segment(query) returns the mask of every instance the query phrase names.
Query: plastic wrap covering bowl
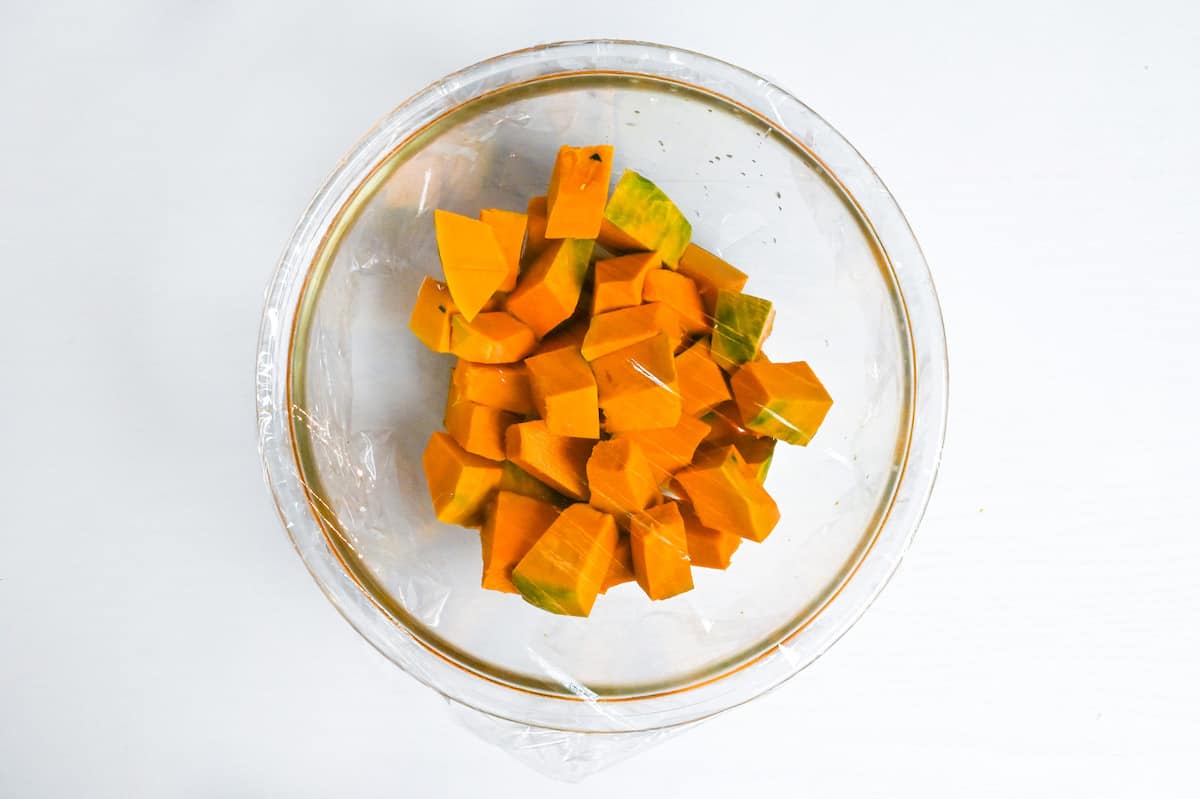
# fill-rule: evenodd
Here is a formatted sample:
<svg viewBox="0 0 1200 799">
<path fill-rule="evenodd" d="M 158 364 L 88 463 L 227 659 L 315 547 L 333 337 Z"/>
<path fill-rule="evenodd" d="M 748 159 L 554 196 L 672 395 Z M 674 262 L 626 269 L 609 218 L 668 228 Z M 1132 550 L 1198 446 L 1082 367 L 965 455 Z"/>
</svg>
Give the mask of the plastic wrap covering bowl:
<svg viewBox="0 0 1200 799">
<path fill-rule="evenodd" d="M 508 742 L 597 733 L 661 734 L 757 697 L 802 670 L 846 631 L 888 581 L 915 531 L 933 483 L 943 437 L 947 384 L 944 338 L 936 295 L 920 249 L 896 203 L 866 162 L 831 126 L 789 94 L 754 74 L 696 53 L 646 43 L 591 41 L 548 45 L 500 56 L 445 78 L 392 111 L 343 158 L 304 214 L 269 285 L 256 365 L 260 444 L 268 481 L 290 537 L 321 588 L 356 629 L 393 662 L 447 697 L 505 727 Z M 471 215 L 488 206 L 523 211 L 528 198 L 544 193 L 556 150 L 562 143 L 615 145 L 615 173 L 636 168 L 664 188 L 693 223 L 693 240 L 749 273 L 748 292 L 773 300 L 779 313 L 767 349 L 775 360 L 808 360 L 836 402 L 809 447 L 779 446 L 767 483 L 783 518 L 766 542 L 743 544 L 727 572 L 695 569 L 696 590 L 666 601 L 650 602 L 634 582 L 610 590 L 587 619 L 551 616 L 511 595 L 481 590 L 479 540 L 475 532 L 435 520 L 420 463 L 429 434 L 440 427 L 453 358 L 429 352 L 406 327 L 422 275 L 441 276 L 431 216 L 437 207 Z"/>
</svg>

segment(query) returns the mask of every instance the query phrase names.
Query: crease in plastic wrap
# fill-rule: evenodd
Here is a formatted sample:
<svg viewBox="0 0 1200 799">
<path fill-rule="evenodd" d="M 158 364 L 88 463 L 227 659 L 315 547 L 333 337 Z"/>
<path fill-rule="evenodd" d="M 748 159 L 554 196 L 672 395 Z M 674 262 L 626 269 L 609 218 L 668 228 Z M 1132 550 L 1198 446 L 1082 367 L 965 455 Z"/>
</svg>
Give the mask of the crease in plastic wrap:
<svg viewBox="0 0 1200 799">
<path fill-rule="evenodd" d="M 353 626 L 391 661 L 444 696 L 466 728 L 540 772 L 565 780 L 578 780 L 779 685 L 815 659 L 855 621 L 893 572 L 922 513 L 936 469 L 945 415 L 945 352 L 936 297 L 917 244 L 887 191 L 854 150 L 811 111 L 767 81 L 697 54 L 637 43 L 581 42 L 525 51 L 468 68 L 420 94 L 388 116 L 343 159 L 302 219 L 268 289 L 257 363 L 259 442 L 268 480 L 287 531 L 318 585 Z M 426 351 L 406 325 L 422 276 L 441 278 L 431 218 L 436 207 L 471 215 L 486 207 L 519 210 L 544 189 L 559 144 L 614 143 L 618 165 L 647 173 L 674 199 L 693 224 L 693 239 L 750 274 L 746 292 L 773 300 L 778 312 L 767 350 L 775 360 L 808 360 L 836 401 L 810 447 L 778 447 L 766 484 L 783 517 L 767 541 L 741 545 L 728 571 L 694 569 L 695 590 L 653 603 L 632 583 L 616 586 L 599 599 L 589 618 L 561 618 L 528 606 L 520 597 L 481 589 L 478 532 L 437 522 L 430 507 L 420 456 L 431 433 L 441 427 L 453 358 Z M 638 81 L 591 75 L 531 88 L 536 79 L 599 69 L 643 74 Z M 647 80 L 652 76 L 704 87 L 760 112 L 754 117 L 715 96 Z M 519 81 L 527 86 L 513 94 L 493 90 Z"/>
</svg>

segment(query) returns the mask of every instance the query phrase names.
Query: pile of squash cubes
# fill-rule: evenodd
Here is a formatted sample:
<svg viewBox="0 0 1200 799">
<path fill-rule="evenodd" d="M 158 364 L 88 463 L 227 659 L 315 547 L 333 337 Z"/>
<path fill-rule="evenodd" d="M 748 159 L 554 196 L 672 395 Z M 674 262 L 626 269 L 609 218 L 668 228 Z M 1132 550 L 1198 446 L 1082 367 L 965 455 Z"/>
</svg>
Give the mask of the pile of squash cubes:
<svg viewBox="0 0 1200 799">
<path fill-rule="evenodd" d="M 779 522 L 778 506 L 762 485 L 777 441 L 807 445 L 833 402 L 806 362 L 772 363 L 760 350 L 775 317 L 772 302 L 743 293 L 747 275 L 691 242 L 691 225 L 670 199 L 645 176 L 626 170 L 609 194 L 614 148 L 605 146 L 560 148 L 546 196 L 530 199 L 525 214 L 488 208 L 476 219 L 438 209 L 433 216 L 445 283 L 426 276 L 420 288 L 409 327 L 432 350 L 457 356 L 445 412 L 445 431 L 434 431 L 423 454 L 423 466 L 436 516 L 443 522 L 481 529 L 484 588 L 521 594 L 529 603 L 553 613 L 588 616 L 599 593 L 634 579 L 652 600 L 669 598 L 693 588 L 692 566 L 726 569 L 742 538 L 761 543 Z"/>
</svg>

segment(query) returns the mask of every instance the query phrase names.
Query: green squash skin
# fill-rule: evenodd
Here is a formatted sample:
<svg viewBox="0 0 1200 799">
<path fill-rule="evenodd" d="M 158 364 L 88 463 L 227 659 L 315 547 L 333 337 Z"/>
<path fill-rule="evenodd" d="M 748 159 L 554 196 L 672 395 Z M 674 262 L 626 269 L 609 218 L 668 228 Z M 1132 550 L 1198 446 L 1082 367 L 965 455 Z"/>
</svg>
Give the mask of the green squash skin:
<svg viewBox="0 0 1200 799">
<path fill-rule="evenodd" d="M 507 491 L 547 502 L 561 507 L 571 501 L 547 485 L 523 470 L 511 461 L 505 460 L 502 464 L 502 474 L 500 486 L 500 490 Z"/>
<path fill-rule="evenodd" d="M 605 207 L 604 216 L 609 223 L 647 248 L 657 251 L 665 263 L 674 267 L 690 242 L 692 229 L 690 223 L 668 196 L 652 182 L 632 170 L 625 170 Z"/>
<path fill-rule="evenodd" d="M 759 435 L 768 436 L 792 445 L 806 445 L 812 439 L 812 433 L 800 429 L 789 422 L 786 404 L 778 403 L 765 408 L 745 424 L 746 428 Z"/>
<path fill-rule="evenodd" d="M 774 316 L 773 306 L 770 301 L 737 292 L 722 291 L 718 293 L 714 317 L 714 327 L 711 347 L 714 358 L 720 363 L 742 364 L 753 360 L 758 356 L 762 342 L 769 332 Z"/>
<path fill-rule="evenodd" d="M 513 583 L 525 600 L 531 604 L 546 611 L 560 615 L 582 616 L 586 614 L 574 611 L 578 606 L 578 600 L 574 592 L 569 589 L 565 589 L 541 585 L 525 578 L 519 572 L 514 570 L 512 577 Z"/>
</svg>

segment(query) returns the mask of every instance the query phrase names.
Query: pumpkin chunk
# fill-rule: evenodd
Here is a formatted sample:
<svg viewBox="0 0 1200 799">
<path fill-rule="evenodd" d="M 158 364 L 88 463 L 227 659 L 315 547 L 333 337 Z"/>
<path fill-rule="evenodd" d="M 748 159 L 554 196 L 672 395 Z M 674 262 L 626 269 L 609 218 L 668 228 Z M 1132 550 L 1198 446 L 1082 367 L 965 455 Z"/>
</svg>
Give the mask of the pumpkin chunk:
<svg viewBox="0 0 1200 799">
<path fill-rule="evenodd" d="M 609 145 L 586 147 L 572 147 L 563 145 L 558 152 L 547 195 L 547 214 L 546 237 L 550 239 L 572 238 L 581 239 L 594 239 L 600 232 L 612 169 L 613 147 Z"/>
<path fill-rule="evenodd" d="M 519 494 L 500 490 L 489 504 L 481 533 L 483 567 L 482 588 L 513 593 L 519 593 L 511 578 L 513 569 L 528 552 L 558 516 L 560 510 L 551 504 Z"/>
<path fill-rule="evenodd" d="M 648 274 L 660 267 L 662 259 L 654 252 L 645 252 L 597 261 L 595 265 L 593 297 L 591 311 L 594 316 L 617 309 L 639 305 L 642 301 L 645 280 Z"/>
<path fill-rule="evenodd" d="M 510 292 L 516 285 L 520 269 L 520 263 L 527 230 L 528 218 L 526 214 L 498 209 L 485 209 L 480 212 L 480 220 L 491 227 L 503 254 L 507 268 L 504 279 L 497 290 Z"/>
<path fill-rule="evenodd" d="M 427 276 L 423 278 L 409 322 L 409 328 L 429 349 L 441 353 L 450 352 L 451 325 L 452 318 L 459 313 L 446 284 Z"/>
<path fill-rule="evenodd" d="M 736 292 L 722 290 L 718 292 L 711 347 L 711 355 L 714 361 L 729 372 L 739 365 L 756 359 L 760 354 L 761 345 L 770 334 L 774 319 L 775 311 L 771 301 Z"/>
<path fill-rule="evenodd" d="M 657 496 L 659 482 L 655 477 L 651 465 L 635 442 L 628 439 L 613 439 L 599 442 L 592 451 L 586 467 L 587 480 L 590 490 L 590 504 L 614 516 L 620 522 L 631 513 L 641 511 Z"/>
<path fill-rule="evenodd" d="M 703 525 L 756 541 L 764 540 L 779 520 L 779 511 L 775 502 L 760 484 L 745 475 L 745 460 L 734 446 L 727 446 L 703 452 L 690 467 L 680 471 L 675 478 L 682 487 Z"/>
<path fill-rule="evenodd" d="M 587 438 L 599 438 L 599 410 L 595 378 L 588 364 L 574 347 L 563 347 L 547 353 L 529 357 L 526 361 L 535 407 L 545 421 L 550 432 L 559 435 Z"/>
<path fill-rule="evenodd" d="M 691 462 L 697 448 L 708 432 L 709 425 L 693 417 L 683 415 L 675 427 L 647 430 L 628 431 L 615 434 L 614 440 L 628 439 L 636 443 L 652 466 L 656 483 L 662 485 L 677 471 Z"/>
<path fill-rule="evenodd" d="M 523 415 L 529 415 L 535 413 L 527 368 L 522 364 L 480 364 L 460 359 L 453 373 L 453 384 L 462 399 Z"/>
<path fill-rule="evenodd" d="M 667 266 L 674 268 L 690 240 L 692 226 L 665 193 L 649 180 L 632 170 L 626 170 L 618 181 L 606 206 L 598 240 L 603 246 L 612 251 L 645 250 L 657 252 Z"/>
<path fill-rule="evenodd" d="M 643 289 L 643 300 L 648 303 L 661 302 L 671 308 L 676 314 L 684 334 L 690 335 L 709 331 L 710 327 L 708 315 L 705 310 L 695 283 L 687 276 L 665 269 L 659 269 L 646 274 Z"/>
<path fill-rule="evenodd" d="M 532 351 L 536 343 L 533 330 L 503 310 L 481 313 L 469 322 L 461 315 L 452 318 L 450 344 L 451 352 L 464 360 L 479 363 L 493 364 L 518 362 Z"/>
<path fill-rule="evenodd" d="M 549 244 L 520 279 L 516 289 L 506 298 L 506 309 L 530 327 L 539 339 L 571 316 L 579 301 L 588 267 L 593 244 L 592 240 L 564 239 Z"/>
<path fill-rule="evenodd" d="M 593 317 L 583 340 L 580 351 L 584 358 L 591 361 L 651 338 L 660 333 L 666 333 L 672 352 L 680 341 L 679 322 L 675 313 L 663 303 L 652 303 L 613 311 Z"/>
<path fill-rule="evenodd" d="M 720 290 L 741 292 L 749 278 L 745 273 L 708 251 L 690 243 L 679 260 L 678 271 L 695 281 L 705 307 L 706 312 L 710 317 L 715 314 L 717 295 Z"/>
<path fill-rule="evenodd" d="M 693 584 L 685 526 L 676 502 L 667 502 L 634 515 L 630 531 L 631 548 L 635 574 L 638 582 L 649 598 L 656 600 L 665 599 L 693 589 Z"/>
<path fill-rule="evenodd" d="M 501 475 L 501 464 L 466 451 L 447 433 L 439 431 L 432 434 L 424 452 L 422 463 L 436 516 L 442 522 L 476 527 L 482 520 L 482 513 L 487 499 L 498 486 Z"/>
<path fill-rule="evenodd" d="M 666 334 L 660 333 L 654 337 L 604 356 L 591 363 L 597 382 L 599 403 L 605 417 L 605 429 L 612 433 L 627 431 L 671 427 L 677 425 L 682 412 L 672 348 Z"/>
<path fill-rule="evenodd" d="M 730 564 L 732 556 L 740 545 L 742 539 L 737 535 L 707 527 L 702 524 L 689 503 L 681 502 L 679 508 L 686 532 L 688 553 L 692 566 L 726 570 Z"/>
<path fill-rule="evenodd" d="M 504 284 L 509 272 L 504 254 L 492 228 L 482 221 L 438 209 L 434 213 L 437 245 L 448 287 L 460 311 L 468 321 L 472 321 L 496 291 Z"/>
<path fill-rule="evenodd" d="M 693 345 L 676 357 L 675 361 L 683 412 L 686 415 L 698 415 L 704 413 L 713 407 L 731 399 L 731 395 L 723 372 L 710 357 L 708 348 L 702 340 Z"/>
<path fill-rule="evenodd" d="M 734 375 L 731 382 L 741 419 L 748 430 L 792 444 L 808 445 L 834 402 L 806 362 L 780 363 L 754 362 L 743 365 Z"/>
<path fill-rule="evenodd" d="M 589 495 L 586 477 L 586 464 L 596 442 L 589 439 L 561 436 L 551 433 L 543 420 L 535 420 L 510 426 L 506 432 L 506 457 L 523 470 L 563 494 L 574 499 L 586 501 Z"/>
<path fill-rule="evenodd" d="M 617 526 L 612 517 L 585 504 L 577 503 L 565 508 L 512 571 L 512 581 L 526 601 L 547 611 L 565 615 L 588 616 L 609 569 L 618 538 Z"/>
</svg>

